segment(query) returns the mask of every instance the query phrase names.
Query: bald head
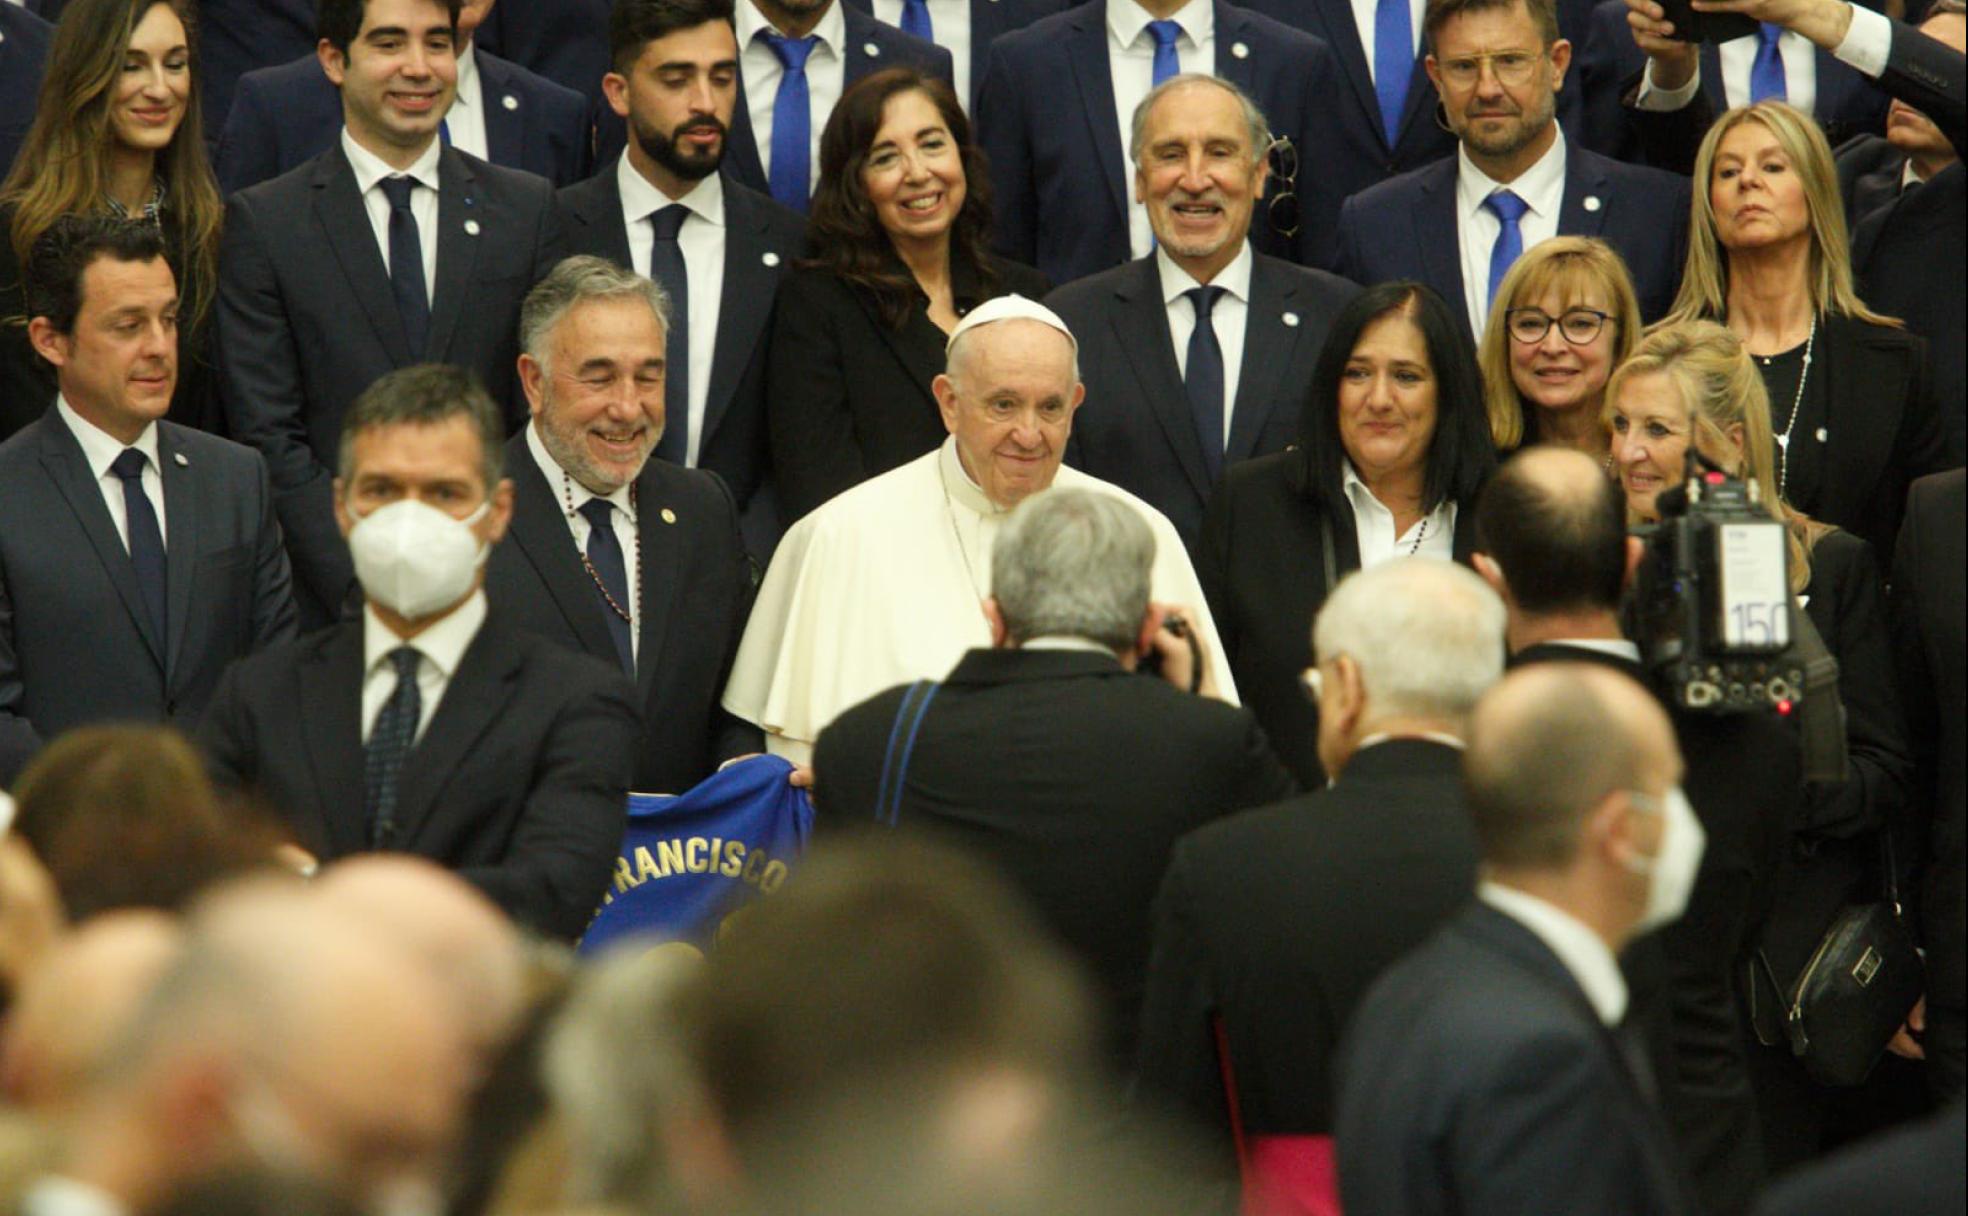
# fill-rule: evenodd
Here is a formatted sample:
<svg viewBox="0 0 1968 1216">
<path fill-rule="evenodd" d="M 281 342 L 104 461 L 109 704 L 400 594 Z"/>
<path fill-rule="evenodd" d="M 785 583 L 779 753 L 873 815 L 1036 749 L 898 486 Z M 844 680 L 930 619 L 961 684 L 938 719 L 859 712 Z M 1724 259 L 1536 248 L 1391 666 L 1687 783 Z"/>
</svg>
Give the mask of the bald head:
<svg viewBox="0 0 1968 1216">
<path fill-rule="evenodd" d="M 1625 506 L 1617 486 L 1593 459 L 1576 450 L 1534 445 L 1508 460 L 1483 488 L 1476 510 L 1476 549 L 1496 567 L 1514 612 L 1528 615 L 1618 610 L 1627 571 Z"/>
</svg>

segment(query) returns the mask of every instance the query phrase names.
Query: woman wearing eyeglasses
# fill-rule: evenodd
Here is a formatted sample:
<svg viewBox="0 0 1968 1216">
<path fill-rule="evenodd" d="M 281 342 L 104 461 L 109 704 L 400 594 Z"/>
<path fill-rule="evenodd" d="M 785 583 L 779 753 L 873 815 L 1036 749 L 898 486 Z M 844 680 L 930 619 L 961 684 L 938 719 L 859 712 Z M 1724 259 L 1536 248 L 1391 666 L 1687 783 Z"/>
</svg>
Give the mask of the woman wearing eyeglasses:
<svg viewBox="0 0 1968 1216">
<path fill-rule="evenodd" d="M 1502 282 L 1478 353 L 1492 438 L 1501 453 L 1536 443 L 1569 447 L 1608 463 L 1608 435 L 1601 415 L 1606 385 L 1613 371 L 1631 353 L 1641 336 L 1641 316 L 1633 284 L 1622 259 L 1605 243 L 1593 238 L 1559 237 L 1539 243 L 1517 260 Z"/>
</svg>

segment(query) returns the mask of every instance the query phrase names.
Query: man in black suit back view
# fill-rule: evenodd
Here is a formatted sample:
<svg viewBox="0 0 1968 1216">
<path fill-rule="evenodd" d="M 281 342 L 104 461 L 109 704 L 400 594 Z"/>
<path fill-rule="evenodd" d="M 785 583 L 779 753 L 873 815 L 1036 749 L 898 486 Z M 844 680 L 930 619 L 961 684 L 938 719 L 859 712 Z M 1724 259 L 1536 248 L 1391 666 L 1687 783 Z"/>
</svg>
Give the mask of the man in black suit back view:
<svg viewBox="0 0 1968 1216">
<path fill-rule="evenodd" d="M 283 175 L 235 194 L 229 202 L 221 256 L 217 324 L 222 396 L 232 431 L 267 456 L 296 579 L 304 629 L 338 618 L 354 582 L 348 555 L 333 525 L 329 468 L 349 403 L 382 374 L 425 361 L 450 363 L 473 371 L 503 408 L 509 431 L 524 420 L 516 380 L 516 318 L 525 292 L 560 258 L 562 241 L 551 185 L 534 175 L 485 163 L 441 144 L 438 130 L 455 89 L 457 0 L 323 0 L 319 56 L 324 73 L 340 88 L 344 127 L 333 147 Z"/>
<path fill-rule="evenodd" d="M 1286 1176 L 1269 1166 L 1295 1160 L 1325 1180 L 1304 1210 L 1322 1210 L 1316 1195 L 1336 1204 L 1331 1178 L 1334 1053 L 1354 1007 L 1381 970 L 1427 938 L 1468 900 L 1475 887 L 1477 854 L 1461 793 L 1459 765 L 1467 714 L 1503 671 L 1504 608 L 1495 594 L 1464 567 L 1426 558 L 1385 564 L 1347 577 L 1325 603 L 1314 626 L 1321 763 L 1335 779 L 1331 787 L 1210 824 L 1179 841 L 1157 900 L 1137 1069 L 1143 1092 L 1177 1104 L 1223 1138 L 1219 1163 L 1234 1164 L 1227 1132 L 1240 1125 L 1263 1190 Z M 1228 1109 L 1225 1072 L 1233 1083 L 1240 1119 Z"/>
</svg>

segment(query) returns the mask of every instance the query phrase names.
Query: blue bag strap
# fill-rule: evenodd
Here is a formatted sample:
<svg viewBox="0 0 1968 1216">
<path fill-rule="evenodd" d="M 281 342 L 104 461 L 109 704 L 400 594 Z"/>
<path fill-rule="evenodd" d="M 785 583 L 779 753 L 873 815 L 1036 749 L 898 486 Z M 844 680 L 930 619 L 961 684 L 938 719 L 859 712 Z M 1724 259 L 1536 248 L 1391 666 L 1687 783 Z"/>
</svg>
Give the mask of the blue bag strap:
<svg viewBox="0 0 1968 1216">
<path fill-rule="evenodd" d="M 892 827 L 897 823 L 907 770 L 923 717 L 939 686 L 936 681 L 922 680 L 910 685 L 899 705 L 887 745 L 875 808 L 875 820 Z"/>
</svg>

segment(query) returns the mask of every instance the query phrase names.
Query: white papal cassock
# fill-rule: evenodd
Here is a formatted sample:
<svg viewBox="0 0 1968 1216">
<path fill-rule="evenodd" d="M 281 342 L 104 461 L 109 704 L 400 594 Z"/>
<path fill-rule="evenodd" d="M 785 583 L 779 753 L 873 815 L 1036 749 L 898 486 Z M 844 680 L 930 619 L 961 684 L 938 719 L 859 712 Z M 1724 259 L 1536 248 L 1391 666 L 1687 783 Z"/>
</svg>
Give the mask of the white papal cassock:
<svg viewBox="0 0 1968 1216">
<path fill-rule="evenodd" d="M 967 649 L 991 646 L 990 628 L 980 603 L 989 592 L 991 549 L 1008 513 L 994 505 L 963 469 L 952 437 L 935 451 L 842 493 L 796 523 L 781 540 L 757 598 L 722 702 L 727 710 L 765 730 L 769 750 L 805 764 L 818 733 L 842 711 L 898 683 L 944 677 Z M 1062 465 L 1052 485 L 1107 493 L 1133 506 L 1149 524 L 1156 542 L 1151 594 L 1156 601 L 1184 606 L 1201 629 L 1219 690 L 1234 703 L 1234 683 L 1194 570 L 1174 526 L 1155 508 L 1110 484 Z"/>
</svg>

